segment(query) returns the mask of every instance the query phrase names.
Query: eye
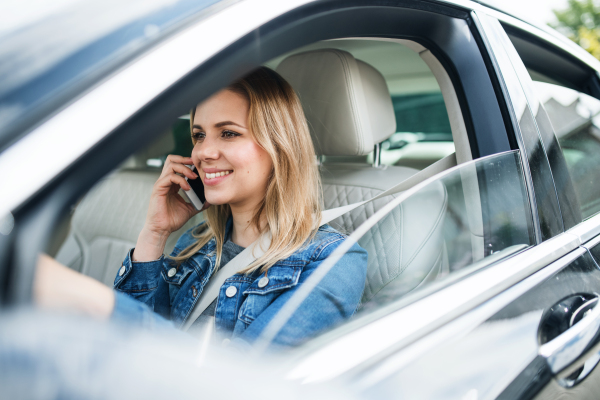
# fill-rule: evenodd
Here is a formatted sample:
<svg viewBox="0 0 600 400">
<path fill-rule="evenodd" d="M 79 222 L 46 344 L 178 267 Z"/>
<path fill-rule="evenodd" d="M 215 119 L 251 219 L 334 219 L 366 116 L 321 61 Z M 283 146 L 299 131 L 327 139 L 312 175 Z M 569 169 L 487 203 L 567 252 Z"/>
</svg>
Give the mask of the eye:
<svg viewBox="0 0 600 400">
<path fill-rule="evenodd" d="M 222 132 L 222 137 L 227 138 L 233 138 L 238 136 L 242 136 L 238 133 L 233 131 L 227 130 L 226 130 Z"/>
<path fill-rule="evenodd" d="M 194 132 L 192 133 L 192 137 L 193 141 L 197 141 L 201 140 L 205 138 L 205 133 L 200 131 L 198 132 Z"/>
</svg>

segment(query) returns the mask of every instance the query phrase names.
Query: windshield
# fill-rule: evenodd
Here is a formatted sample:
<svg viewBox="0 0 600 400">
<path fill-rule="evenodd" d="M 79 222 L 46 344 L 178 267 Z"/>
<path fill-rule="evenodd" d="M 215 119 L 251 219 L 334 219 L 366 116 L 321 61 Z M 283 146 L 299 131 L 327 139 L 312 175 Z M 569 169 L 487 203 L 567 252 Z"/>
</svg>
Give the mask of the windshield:
<svg viewBox="0 0 600 400">
<path fill-rule="evenodd" d="M 0 150 L 45 116 L 86 89 L 92 84 L 158 40 L 177 30 L 190 20 L 205 16 L 231 3 L 233 1 L 206 0 L 132 0 L 125 2 L 113 0 L 93 1 L 65 0 L 55 2 L 30 0 L 0 3 Z"/>
</svg>

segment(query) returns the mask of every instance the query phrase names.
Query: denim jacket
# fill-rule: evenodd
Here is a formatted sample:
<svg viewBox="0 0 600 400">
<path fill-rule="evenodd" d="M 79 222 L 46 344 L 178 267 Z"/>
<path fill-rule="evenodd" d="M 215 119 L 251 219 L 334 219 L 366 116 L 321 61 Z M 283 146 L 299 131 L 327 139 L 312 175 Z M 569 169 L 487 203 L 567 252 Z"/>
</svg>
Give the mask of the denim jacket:
<svg viewBox="0 0 600 400">
<path fill-rule="evenodd" d="M 246 275 L 238 273 L 227 279 L 220 289 L 215 312 L 215 323 L 218 331 L 232 339 L 240 339 L 251 344 L 286 302 L 346 237 L 329 226 L 321 226 L 314 238 L 291 256 L 276 263 L 267 272 L 268 283 L 258 281 L 266 275 L 259 271 Z M 161 316 L 172 320 L 176 327 L 181 327 L 190 316 L 193 308 L 215 268 L 216 254 L 216 242 L 213 238 L 194 255 L 179 265 L 163 255 L 159 260 L 144 262 L 133 262 L 131 256 L 133 249 L 129 251 L 114 282 L 114 288 L 144 303 Z M 280 345 L 296 345 L 319 332 L 352 316 L 358 305 L 365 285 L 367 266 L 367 252 L 355 243 L 304 301 L 275 338 L 274 343 Z M 180 237 L 171 255 L 176 255 L 196 241 L 192 234 L 196 226 Z M 117 297 L 115 313 L 126 314 L 121 308 L 132 307 Z M 231 218 L 226 227 L 226 237 L 231 232 Z"/>
</svg>

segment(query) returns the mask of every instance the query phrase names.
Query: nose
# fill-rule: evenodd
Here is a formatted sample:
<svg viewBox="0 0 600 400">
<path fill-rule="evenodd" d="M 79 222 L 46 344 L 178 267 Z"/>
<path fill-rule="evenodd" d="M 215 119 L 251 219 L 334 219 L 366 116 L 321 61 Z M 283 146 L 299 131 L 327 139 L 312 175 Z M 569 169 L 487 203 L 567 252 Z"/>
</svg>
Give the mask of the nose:
<svg viewBox="0 0 600 400">
<path fill-rule="evenodd" d="M 220 150 L 218 146 L 218 141 L 213 138 L 209 135 L 207 135 L 202 141 L 198 141 L 194 147 L 192 151 L 192 159 L 202 162 L 206 162 L 216 160 L 220 157 Z"/>
</svg>

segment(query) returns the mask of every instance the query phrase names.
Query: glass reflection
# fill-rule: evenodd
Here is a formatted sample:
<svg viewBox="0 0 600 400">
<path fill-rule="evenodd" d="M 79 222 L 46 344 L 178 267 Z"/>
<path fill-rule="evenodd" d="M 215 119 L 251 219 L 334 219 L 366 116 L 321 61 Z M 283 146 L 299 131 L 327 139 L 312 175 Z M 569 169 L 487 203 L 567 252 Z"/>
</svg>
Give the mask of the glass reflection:
<svg viewBox="0 0 600 400">
<path fill-rule="evenodd" d="M 551 84 L 539 82 L 534 82 L 536 90 L 547 111 L 566 162 L 581 209 L 581 216 L 586 219 L 600 211 L 600 185 L 597 178 L 600 170 L 600 101 L 589 96 L 570 89 Z"/>
<path fill-rule="evenodd" d="M 383 218 L 357 242 L 370 253 L 367 280 L 360 308 L 362 312 L 393 302 L 409 293 L 426 286 L 487 257 L 511 248 L 507 253 L 519 250 L 534 243 L 532 220 L 526 193 L 519 154 L 515 151 L 478 160 L 447 173 L 409 196 Z"/>
</svg>

